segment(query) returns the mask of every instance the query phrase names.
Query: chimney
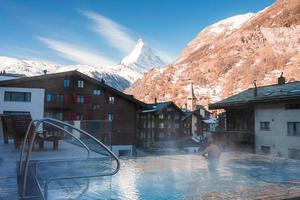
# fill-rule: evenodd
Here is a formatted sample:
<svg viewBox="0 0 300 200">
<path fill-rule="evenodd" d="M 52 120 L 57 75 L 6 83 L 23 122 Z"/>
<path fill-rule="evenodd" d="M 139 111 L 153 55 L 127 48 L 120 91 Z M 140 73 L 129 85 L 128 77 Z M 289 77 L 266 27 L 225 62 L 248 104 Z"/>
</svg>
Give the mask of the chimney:
<svg viewBox="0 0 300 200">
<path fill-rule="evenodd" d="M 187 111 L 187 103 L 185 103 L 185 108 Z"/>
<path fill-rule="evenodd" d="M 254 80 L 254 97 L 258 96 L 257 95 L 257 89 L 256 80 Z"/>
<path fill-rule="evenodd" d="M 45 76 L 47 74 L 47 70 L 45 70 L 47 69 L 43 70 Z"/>
<path fill-rule="evenodd" d="M 282 72 L 280 77 L 278 79 L 278 85 L 284 85 L 285 83 L 285 77 L 283 77 L 283 72 Z"/>
<path fill-rule="evenodd" d="M 155 96 L 154 101 L 154 103 L 157 104 L 157 98 Z"/>
</svg>

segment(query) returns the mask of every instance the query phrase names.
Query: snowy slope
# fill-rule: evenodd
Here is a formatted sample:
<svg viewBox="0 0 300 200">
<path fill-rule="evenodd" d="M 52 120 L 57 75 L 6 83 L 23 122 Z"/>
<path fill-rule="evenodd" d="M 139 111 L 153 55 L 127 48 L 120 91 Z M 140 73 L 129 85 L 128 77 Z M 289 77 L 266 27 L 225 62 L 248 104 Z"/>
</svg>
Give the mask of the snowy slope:
<svg viewBox="0 0 300 200">
<path fill-rule="evenodd" d="M 277 79 L 282 71 L 288 82 L 298 80 L 300 80 L 299 65 L 300 67 L 300 45 L 299 41 L 300 29 L 300 0 L 278 0 L 271 6 L 255 14 L 249 13 L 228 18 L 207 27 L 197 34 L 196 38 L 189 42 L 182 53 L 174 63 L 167 66 L 161 70 L 157 69 L 151 70 L 129 88 L 127 92 L 135 96 L 139 100 L 150 103 L 156 98 L 162 101 L 174 101 L 179 107 L 184 107 L 189 93 L 188 87 L 192 81 L 194 85 L 194 91 L 200 105 L 206 105 L 220 100 L 252 87 L 255 79 L 258 86 L 273 84 L 277 83 Z"/>
<path fill-rule="evenodd" d="M 57 65 L 39 61 L 29 60 L 23 60 L 15 58 L 3 56 L 0 56 L 0 71 L 4 70 L 8 73 L 25 74 L 23 75 L 30 76 L 43 74 L 43 70 L 45 70 L 45 69 L 50 73 L 54 73 L 61 66 Z"/>
<path fill-rule="evenodd" d="M 106 83 L 115 88 L 121 90 L 127 88 L 135 81 L 139 78 L 146 72 L 150 69 L 154 67 L 158 67 L 164 65 L 160 58 L 153 53 L 150 47 L 146 46 L 143 41 L 139 39 L 136 45 L 130 54 L 122 60 L 121 64 L 113 66 L 105 66 L 107 67 L 84 65 L 61 65 L 32 60 L 25 60 L 9 57 L 4 56 L 0 56 L 0 71 L 4 70 L 8 73 L 25 74 L 23 75 L 29 76 L 40 75 L 44 73 L 44 70 L 47 70 L 47 73 L 63 72 L 64 71 L 77 70 L 87 75 L 97 79 L 104 79 Z"/>
<path fill-rule="evenodd" d="M 183 50 L 182 55 L 181 55 L 179 60 L 175 61 L 178 63 L 182 61 L 192 52 L 194 52 L 206 46 L 206 45 L 210 45 L 210 49 L 211 48 L 215 47 L 212 45 L 219 37 L 224 38 L 222 37 L 227 36 L 230 34 L 234 31 L 239 29 L 242 25 L 250 21 L 255 18 L 256 14 L 254 13 L 245 13 L 247 14 L 243 14 L 230 17 L 220 21 L 205 28 L 200 32 L 198 33 L 197 37 L 188 43 L 187 47 Z"/>
<path fill-rule="evenodd" d="M 241 25 L 248 21 L 250 19 L 254 16 L 255 16 L 255 13 L 245 13 L 247 14 L 238 15 L 231 17 L 227 18 L 216 23 L 210 26 L 203 30 L 203 31 L 207 31 L 212 34 L 219 34 L 227 32 L 230 32 L 241 27 Z"/>
<path fill-rule="evenodd" d="M 138 72 L 143 73 L 155 67 L 160 67 L 166 64 L 157 56 L 153 53 L 152 49 L 145 44 L 142 39 L 139 39 L 136 45 L 130 54 L 124 58 L 121 62 L 122 65 L 127 66 Z"/>
</svg>

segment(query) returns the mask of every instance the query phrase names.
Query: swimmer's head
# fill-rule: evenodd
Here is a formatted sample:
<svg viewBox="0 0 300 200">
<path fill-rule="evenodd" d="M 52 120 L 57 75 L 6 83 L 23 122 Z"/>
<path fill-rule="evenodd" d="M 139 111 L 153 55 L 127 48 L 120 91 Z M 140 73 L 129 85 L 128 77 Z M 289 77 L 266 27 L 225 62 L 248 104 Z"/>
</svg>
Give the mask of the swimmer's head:
<svg viewBox="0 0 300 200">
<path fill-rule="evenodd" d="M 214 142 L 212 137 L 208 137 L 208 140 L 207 141 L 208 145 L 215 143 Z"/>
</svg>

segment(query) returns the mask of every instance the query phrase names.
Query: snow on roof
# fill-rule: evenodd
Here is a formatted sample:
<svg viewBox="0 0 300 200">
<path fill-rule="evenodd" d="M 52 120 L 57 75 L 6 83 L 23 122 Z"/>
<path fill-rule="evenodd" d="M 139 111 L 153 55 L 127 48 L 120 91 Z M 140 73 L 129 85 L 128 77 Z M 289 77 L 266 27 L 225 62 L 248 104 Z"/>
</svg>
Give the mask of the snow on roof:
<svg viewBox="0 0 300 200">
<path fill-rule="evenodd" d="M 21 77 L 12 76 L 0 75 L 0 81 L 10 80 L 13 79 L 19 78 Z"/>
</svg>

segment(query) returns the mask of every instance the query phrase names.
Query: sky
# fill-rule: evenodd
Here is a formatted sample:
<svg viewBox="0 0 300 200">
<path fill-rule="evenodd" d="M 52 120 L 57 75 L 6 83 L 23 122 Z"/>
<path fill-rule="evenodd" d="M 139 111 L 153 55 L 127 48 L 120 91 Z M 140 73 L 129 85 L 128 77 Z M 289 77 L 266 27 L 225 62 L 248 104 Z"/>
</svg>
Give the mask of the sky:
<svg viewBox="0 0 300 200">
<path fill-rule="evenodd" d="M 25 59 L 39 60 L 59 64 L 85 64 L 105 66 L 118 64 L 134 47 L 136 42 L 140 37 L 159 56 L 168 63 L 174 61 L 180 54 L 183 48 L 205 27 L 226 18 L 236 15 L 251 12 L 257 12 L 272 4 L 275 0 L 125 0 L 43 0 L 0 0 L 0 56 L 7 56 Z"/>
</svg>

